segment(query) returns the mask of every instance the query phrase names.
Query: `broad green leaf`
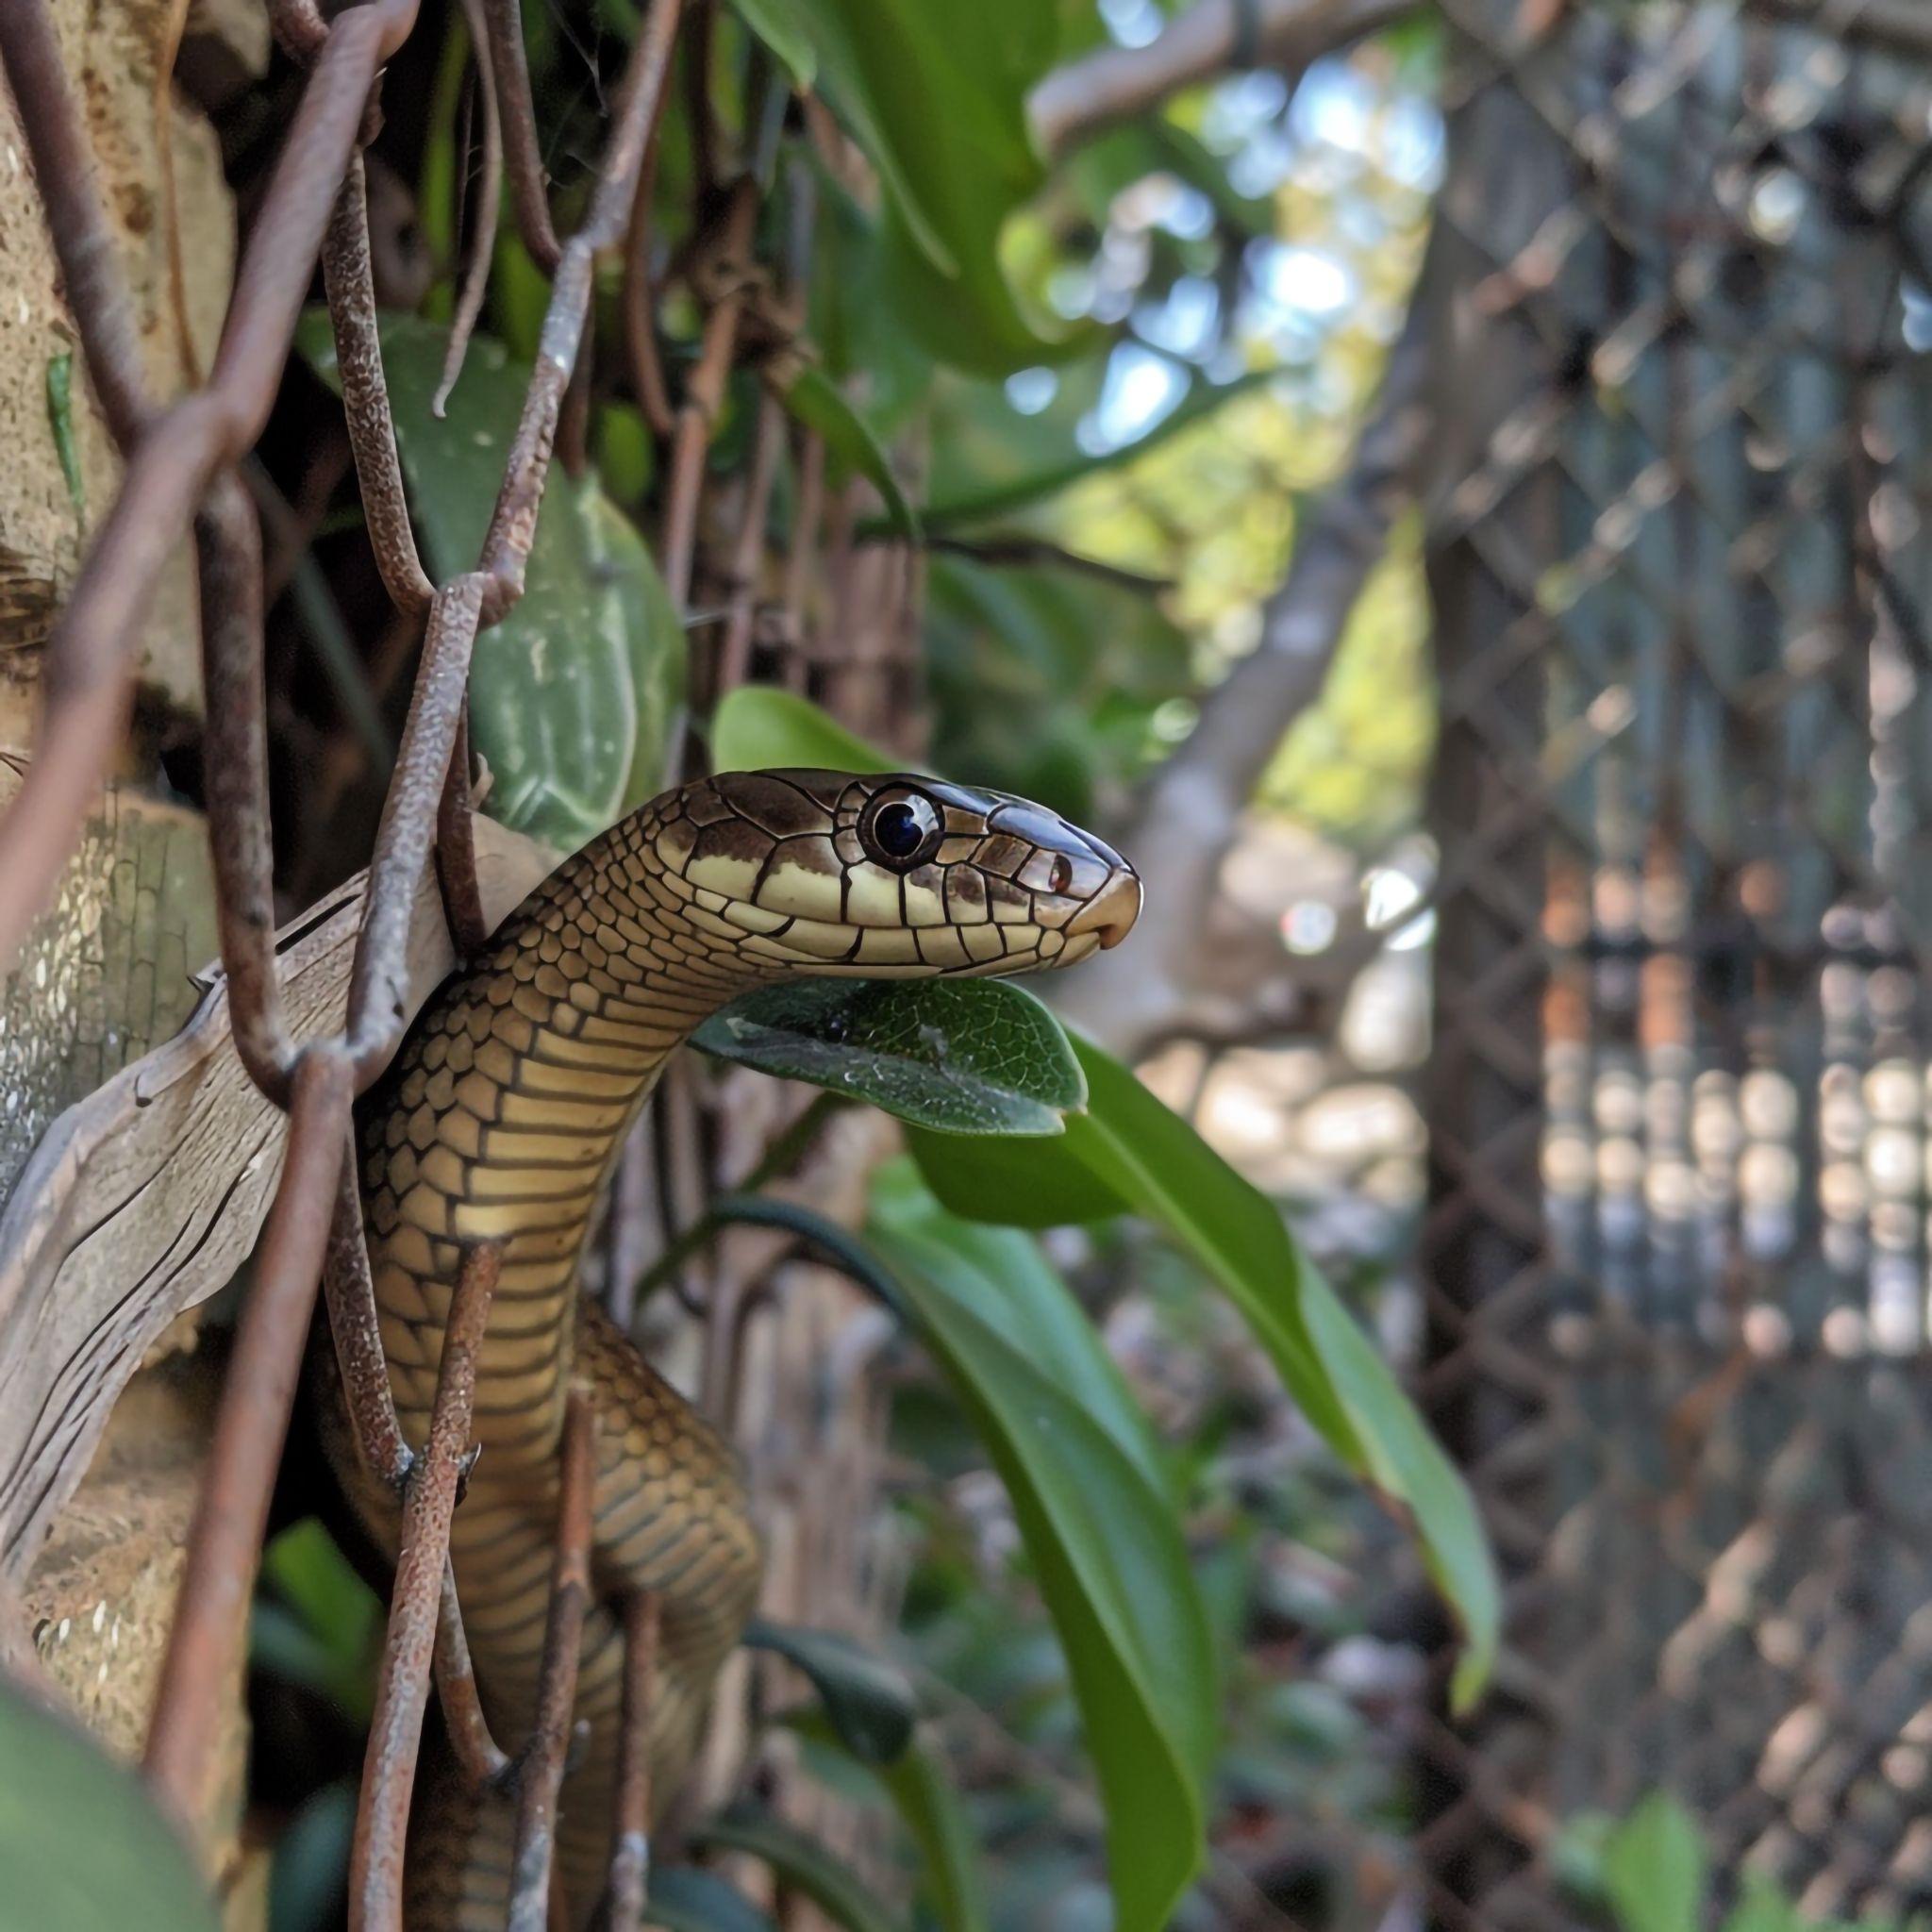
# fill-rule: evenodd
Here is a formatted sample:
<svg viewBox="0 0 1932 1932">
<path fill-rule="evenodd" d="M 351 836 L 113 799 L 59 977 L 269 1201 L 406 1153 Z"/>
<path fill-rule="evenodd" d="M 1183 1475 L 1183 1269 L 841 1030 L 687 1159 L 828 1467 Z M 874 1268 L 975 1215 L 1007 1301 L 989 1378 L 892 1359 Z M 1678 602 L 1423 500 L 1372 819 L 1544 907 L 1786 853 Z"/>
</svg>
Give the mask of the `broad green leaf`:
<svg viewBox="0 0 1932 1932">
<path fill-rule="evenodd" d="M 1653 1791 L 1611 1833 L 1601 1855 L 1604 1884 L 1623 1932 L 1699 1932 L 1703 1920 L 1707 1881 L 1705 1850 L 1695 1823 L 1682 1806 L 1666 1792 Z"/>
<path fill-rule="evenodd" d="M 103 1927 L 140 1926 L 142 1932 L 216 1932 L 218 1917 L 187 1854 L 131 1771 L 108 1758 L 78 1726 L 41 1709 L 8 1683 L 0 1679 L 0 1872 L 5 1874 L 4 1922 L 38 1932 L 100 1932 Z"/>
<path fill-rule="evenodd" d="M 907 1142 L 939 1201 L 958 1216 L 1014 1227 L 1039 1229 L 1097 1222 L 1133 1211 L 1132 1204 L 1076 1156 L 1039 1160 L 1031 1142 L 990 1137 L 957 1141 L 911 1126 Z"/>
<path fill-rule="evenodd" d="M 576 479 L 552 470 L 519 602 L 502 623 L 477 637 L 470 687 L 472 741 L 496 776 L 487 808 L 501 822 L 572 849 L 659 789 L 670 724 L 683 694 L 684 630 L 641 538 L 591 474 Z M 429 406 L 439 381 L 446 333 L 413 317 L 391 314 L 382 324 L 384 362 L 411 508 L 431 575 L 443 579 L 475 566 L 491 516 L 531 371 L 488 337 L 475 339 L 442 420 Z M 338 380 L 325 316 L 305 317 L 301 343 L 321 375 Z"/>
<path fill-rule="evenodd" d="M 1006 1486 L 1039 1584 L 1059 1636 L 1107 1810 L 1110 1874 L 1121 1932 L 1158 1932 L 1199 1865 L 1203 1848 L 1203 1791 L 1215 1743 L 1215 1676 L 1208 1628 L 1174 1507 L 1158 1475 L 1151 1442 L 1096 1335 L 1041 1257 L 1021 1265 L 1015 1248 L 992 1255 L 902 1175 L 889 1177 L 876 1192 L 874 1236 Z"/>
<path fill-rule="evenodd" d="M 713 768 L 719 772 L 798 768 L 818 768 L 859 774 L 902 770 L 901 766 L 838 724 L 808 699 L 767 686 L 741 686 L 727 693 L 714 713 L 710 740 Z"/>
<path fill-rule="evenodd" d="M 817 76 L 817 58 L 812 41 L 802 17 L 798 0 L 733 0 L 734 8 L 750 30 L 785 67 L 799 90 L 809 91 Z"/>
<path fill-rule="evenodd" d="M 914 332 L 930 351 L 961 367 L 997 375 L 1065 355 L 1091 332 L 1047 332 L 1021 308 L 1001 261 L 1001 238 L 1008 219 L 1043 185 L 1044 168 L 1032 145 L 1024 112 L 1024 94 L 1056 57 L 1058 37 L 1055 10 L 1031 0 L 980 0 L 973 7 L 934 7 L 926 0 L 791 0 L 815 48 L 820 90 L 878 169 L 889 205 L 880 233 L 883 291 L 901 325 Z"/>
<path fill-rule="evenodd" d="M 774 1932 L 774 1922 L 726 1882 L 711 1873 L 690 1866 L 662 1866 L 652 1862 L 644 1924 L 662 1932 Z"/>
<path fill-rule="evenodd" d="M 1432 1575 L 1462 1623 L 1467 1642 L 1453 1690 L 1459 1707 L 1474 1699 L 1493 1667 L 1501 1618 L 1501 1592 L 1491 1555 L 1467 1487 L 1429 1433 L 1380 1356 L 1303 1254 L 1274 1205 L 1219 1158 L 1189 1124 L 1162 1105 L 1128 1070 L 1085 1040 L 1073 1041 L 1089 1083 L 1089 1108 L 1056 1140 L 1006 1148 L 991 1141 L 966 1146 L 915 1132 L 912 1150 L 939 1197 L 957 1212 L 993 1222 L 1037 1226 L 1097 1217 L 1107 1198 L 1164 1226 L 1198 1260 L 1241 1309 L 1305 1414 L 1341 1457 L 1409 1510 Z"/>
<path fill-rule="evenodd" d="M 746 1853 L 764 1861 L 790 1888 L 811 1901 L 821 1911 L 850 1932 L 903 1932 L 902 1923 L 871 1895 L 858 1876 L 798 1829 L 750 1807 L 736 1807 L 700 1825 L 691 1836 L 698 1845 Z"/>
<path fill-rule="evenodd" d="M 692 1043 L 719 1058 L 869 1102 L 902 1119 L 948 1133 L 1041 1136 L 1063 1132 L 1063 1115 L 1085 1104 L 1085 1081 L 1063 1030 L 1041 1002 L 1019 987 L 995 981 L 802 979 L 758 990 L 731 1003 L 699 1027 Z"/>
<path fill-rule="evenodd" d="M 928 1244 L 928 1257 L 922 1265 L 958 1303 L 995 1330 L 1019 1323 L 1011 1331 L 1031 1363 L 1062 1390 L 1102 1428 L 1155 1491 L 1171 1496 L 1173 1487 L 1154 1431 L 1112 1355 L 1097 1338 L 1093 1324 L 1034 1239 L 1019 1230 L 977 1223 L 950 1214 L 934 1197 L 911 1161 L 900 1159 L 883 1165 L 874 1175 L 871 1201 L 874 1227 Z"/>
<path fill-rule="evenodd" d="M 887 519 L 893 533 L 915 544 L 922 539 L 919 516 L 904 490 L 889 456 L 870 424 L 838 386 L 820 368 L 801 361 L 789 375 L 774 378 L 774 387 L 784 407 L 799 423 L 819 434 L 839 471 L 863 475 L 877 490 L 886 506 Z"/>
<path fill-rule="evenodd" d="M 832 1632 L 774 1624 L 755 1618 L 742 1640 L 747 1646 L 768 1650 L 788 1658 L 812 1681 L 835 1732 L 856 1757 L 871 1767 L 888 1764 L 901 1757 L 908 1746 L 917 1718 L 917 1700 L 904 1673 L 865 1647 Z"/>
<path fill-rule="evenodd" d="M 957 1792 L 937 1756 L 916 1743 L 879 1775 L 921 1853 L 924 1874 L 922 1897 L 944 1932 L 988 1932 L 990 1922 L 983 1870 L 973 1827 Z"/>
</svg>

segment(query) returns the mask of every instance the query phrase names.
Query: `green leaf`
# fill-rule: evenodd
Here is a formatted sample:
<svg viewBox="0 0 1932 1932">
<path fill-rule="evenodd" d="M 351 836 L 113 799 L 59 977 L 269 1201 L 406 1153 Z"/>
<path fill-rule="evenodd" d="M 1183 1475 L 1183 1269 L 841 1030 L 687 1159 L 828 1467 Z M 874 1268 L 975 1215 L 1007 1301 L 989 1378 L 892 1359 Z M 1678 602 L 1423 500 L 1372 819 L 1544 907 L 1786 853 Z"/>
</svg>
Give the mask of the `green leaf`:
<svg viewBox="0 0 1932 1932">
<path fill-rule="evenodd" d="M 1796 1906 L 1774 1878 L 1761 1872 L 1747 1869 L 1741 1875 L 1741 1896 L 1724 1922 L 1724 1932 L 1805 1932 L 1806 1921 Z"/>
<path fill-rule="evenodd" d="M 529 559 L 524 595 L 502 623 L 477 638 L 470 688 L 472 741 L 496 775 L 487 808 L 500 821 L 571 850 L 660 789 L 671 721 L 683 698 L 685 633 L 642 539 L 591 474 L 576 479 L 552 470 Z M 384 361 L 411 508 L 431 575 L 444 579 L 475 565 L 531 372 L 490 338 L 475 338 L 442 420 L 429 410 L 441 370 L 446 333 L 411 316 L 389 315 L 382 322 Z M 304 318 L 300 344 L 325 380 L 339 381 L 325 315 Z"/>
<path fill-rule="evenodd" d="M 1106 1201 L 1160 1224 L 1192 1255 L 1238 1306 L 1307 1419 L 1344 1460 L 1409 1509 L 1432 1575 L 1463 1624 L 1467 1645 L 1453 1686 L 1458 1707 L 1472 1702 L 1492 1671 L 1501 1621 L 1501 1592 L 1491 1555 L 1468 1488 L 1429 1433 L 1378 1353 L 1304 1256 L 1274 1205 L 1240 1175 L 1120 1063 L 1077 1036 L 1073 1042 L 1089 1084 L 1089 1111 L 1069 1118 L 1063 1137 L 1007 1149 L 994 1142 L 958 1144 L 924 1133 L 911 1136 L 913 1151 L 935 1191 L 954 1211 L 988 1221 L 1033 1226 L 1096 1218 Z"/>
<path fill-rule="evenodd" d="M 692 1836 L 696 1844 L 747 1853 L 764 1861 L 790 1888 L 805 1896 L 848 1932 L 904 1932 L 899 1921 L 867 1891 L 856 1875 L 803 1833 L 766 1813 L 743 1807 L 736 1807 L 699 1826 Z"/>
<path fill-rule="evenodd" d="M 654 1862 L 651 1868 L 645 1924 L 663 1932 L 774 1932 L 773 1920 L 724 1881 L 710 1873 L 689 1866 L 661 1867 Z"/>
<path fill-rule="evenodd" d="M 1110 1874 L 1121 1932 L 1158 1932 L 1203 1855 L 1204 1790 L 1216 1740 L 1216 1686 L 1208 1626 L 1175 1510 L 1145 1423 L 1078 1306 L 1025 1238 L 979 1233 L 949 1218 L 901 1173 L 885 1177 L 875 1194 L 874 1239 L 1007 1487 L 1039 1584 L 1061 1641 L 1107 1811 Z"/>
<path fill-rule="evenodd" d="M 922 540 L 920 520 L 873 427 L 841 390 L 819 368 L 802 361 L 788 377 L 774 379 L 774 386 L 786 409 L 800 423 L 820 435 L 836 466 L 842 472 L 862 474 L 878 491 L 885 504 L 888 523 L 895 534 L 915 544 Z"/>
<path fill-rule="evenodd" d="M 1218 384 L 1197 375 L 1182 397 L 1152 428 L 1129 442 L 1091 455 L 1077 456 L 992 486 L 928 502 L 922 512 L 927 529 L 945 529 L 1008 515 L 1056 495 L 1092 475 L 1132 464 L 1163 442 L 1201 424 L 1229 401 L 1278 377 L 1279 370 L 1254 370 Z"/>
<path fill-rule="evenodd" d="M 876 166 L 889 204 L 880 233 L 882 290 L 896 317 L 934 353 L 961 367 L 1000 375 L 1068 354 L 1091 338 L 1091 330 L 1049 332 L 1021 309 L 1001 262 L 1001 237 L 1008 220 L 1043 184 L 1045 170 L 1032 145 L 1023 108 L 1026 92 L 1057 56 L 1056 10 L 1032 0 L 980 0 L 974 7 L 934 7 L 929 0 L 791 0 L 816 53 L 820 91 Z"/>
<path fill-rule="evenodd" d="M 789 72 L 798 90 L 808 91 L 816 80 L 818 64 L 815 48 L 796 0 L 733 0 L 735 9 L 754 34 Z"/>
<path fill-rule="evenodd" d="M 640 409 L 633 404 L 608 401 L 598 404 L 595 421 L 594 444 L 597 470 L 605 487 L 613 500 L 627 509 L 640 508 L 648 493 L 657 464 L 654 437 Z"/>
<path fill-rule="evenodd" d="M 816 705 L 794 693 L 766 686 L 741 686 L 727 694 L 714 712 L 710 739 L 713 768 L 720 772 L 799 768 L 817 768 L 859 774 L 899 771 L 904 767 L 844 728 Z"/>
<path fill-rule="evenodd" d="M 983 1871 L 973 1828 L 958 1795 L 936 1755 L 915 1744 L 879 1776 L 921 1852 L 924 1874 L 922 1895 L 944 1932 L 988 1932 L 990 1921 Z"/>
<path fill-rule="evenodd" d="M 251 1614 L 251 1656 L 258 1666 L 335 1702 L 352 1721 L 366 1724 L 372 1707 L 384 1616 L 381 1601 L 358 1574 L 318 1519 L 306 1518 L 273 1538 L 263 1555 L 261 1591 Z"/>
<path fill-rule="evenodd" d="M 76 514 L 84 518 L 86 510 L 85 486 L 74 429 L 72 400 L 73 351 L 64 350 L 48 359 L 45 375 L 45 389 L 50 427 L 71 504 Z"/>
<path fill-rule="evenodd" d="M 855 1802 L 891 1801 L 919 1851 L 922 1868 L 920 1900 L 944 1932 L 991 1932 L 986 1889 L 975 1834 L 941 1757 L 916 1738 L 889 1768 L 871 1765 L 841 1744 L 821 1714 L 810 1712 L 786 1718 L 786 1724 L 807 1742 L 806 1767 L 841 1796 Z"/>
<path fill-rule="evenodd" d="M 1033 1143 L 992 1137 L 958 1141 L 911 1127 L 906 1140 L 933 1192 L 948 1209 L 963 1217 L 1014 1227 L 1039 1229 L 1099 1222 L 1132 1211 L 1132 1204 L 1076 1157 L 1037 1160 Z"/>
<path fill-rule="evenodd" d="M 36 1707 L 14 1687 L 0 1680 L 0 1872 L 6 1874 L 5 1922 L 38 1932 L 100 1932 L 103 1927 L 141 1926 L 143 1932 L 216 1932 L 218 1917 L 183 1845 L 163 1821 L 134 1774 L 108 1757 L 80 1728 Z"/>
<path fill-rule="evenodd" d="M 1699 1932 L 1704 1909 L 1707 1880 L 1704 1848 L 1695 1824 L 1682 1806 L 1666 1792 L 1650 1793 L 1612 1832 L 1601 1855 L 1604 1883 L 1623 1932 Z"/>
<path fill-rule="evenodd" d="M 803 979 L 759 989 L 726 1006 L 699 1027 L 692 1043 L 719 1058 L 869 1102 L 902 1119 L 951 1134 L 1045 1136 L 1063 1132 L 1063 1115 L 1086 1102 L 1085 1081 L 1065 1034 L 1045 1006 L 1022 988 L 996 981 Z"/>
<path fill-rule="evenodd" d="M 917 1702 L 905 1673 L 858 1643 L 831 1632 L 774 1624 L 758 1617 L 747 1628 L 742 1642 L 785 1657 L 810 1679 L 838 1735 L 855 1756 L 870 1767 L 888 1764 L 901 1757 L 908 1747 L 917 1717 Z"/>
</svg>

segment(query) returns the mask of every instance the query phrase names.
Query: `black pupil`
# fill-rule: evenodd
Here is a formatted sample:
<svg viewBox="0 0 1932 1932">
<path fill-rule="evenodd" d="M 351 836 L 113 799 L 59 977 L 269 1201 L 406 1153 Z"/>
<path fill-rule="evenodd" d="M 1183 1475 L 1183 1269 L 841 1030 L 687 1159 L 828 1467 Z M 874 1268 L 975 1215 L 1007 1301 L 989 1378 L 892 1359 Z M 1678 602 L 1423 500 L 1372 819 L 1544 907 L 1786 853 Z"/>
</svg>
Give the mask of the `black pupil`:
<svg viewBox="0 0 1932 1932">
<path fill-rule="evenodd" d="M 925 838 L 928 827 L 924 815 L 909 802 L 898 801 L 881 808 L 874 820 L 874 830 L 875 840 L 882 853 L 893 858 L 907 858 L 917 851 Z"/>
</svg>

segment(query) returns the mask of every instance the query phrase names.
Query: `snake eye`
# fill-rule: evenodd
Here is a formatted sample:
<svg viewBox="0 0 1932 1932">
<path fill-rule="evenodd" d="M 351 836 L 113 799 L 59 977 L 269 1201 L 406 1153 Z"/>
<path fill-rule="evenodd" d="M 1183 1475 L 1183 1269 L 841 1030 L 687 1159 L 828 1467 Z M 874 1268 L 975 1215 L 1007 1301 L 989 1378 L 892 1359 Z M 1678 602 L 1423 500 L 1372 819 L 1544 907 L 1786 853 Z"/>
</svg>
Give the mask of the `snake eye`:
<svg viewBox="0 0 1932 1932">
<path fill-rule="evenodd" d="M 939 812 L 930 801 L 917 793 L 886 794 L 875 803 L 860 830 L 876 861 L 894 870 L 908 870 L 929 855 L 942 829 Z"/>
</svg>

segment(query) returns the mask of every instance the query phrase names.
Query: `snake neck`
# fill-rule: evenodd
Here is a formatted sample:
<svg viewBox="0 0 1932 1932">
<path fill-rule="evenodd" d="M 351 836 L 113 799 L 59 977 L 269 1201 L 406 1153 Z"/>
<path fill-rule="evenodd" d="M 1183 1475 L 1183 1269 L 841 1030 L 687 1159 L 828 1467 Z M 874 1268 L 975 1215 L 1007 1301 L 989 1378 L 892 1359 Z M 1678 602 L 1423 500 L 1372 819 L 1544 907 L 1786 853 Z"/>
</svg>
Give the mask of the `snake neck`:
<svg viewBox="0 0 1932 1932">
<path fill-rule="evenodd" d="M 707 912 L 658 856 L 658 816 L 648 810 L 614 827 L 562 865 L 515 913 L 483 956 L 446 982 L 416 1023 L 391 1070 L 364 1105 L 361 1132 L 364 1197 L 378 1311 L 400 1418 L 412 1442 L 426 1434 L 448 1307 L 466 1242 L 500 1242 L 500 1278 L 478 1365 L 475 1432 L 495 1472 L 533 1468 L 551 1459 L 560 1427 L 579 1266 L 595 1203 L 624 1139 L 672 1053 L 710 1012 L 777 970 L 736 946 L 742 935 Z"/>
</svg>

